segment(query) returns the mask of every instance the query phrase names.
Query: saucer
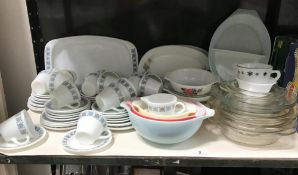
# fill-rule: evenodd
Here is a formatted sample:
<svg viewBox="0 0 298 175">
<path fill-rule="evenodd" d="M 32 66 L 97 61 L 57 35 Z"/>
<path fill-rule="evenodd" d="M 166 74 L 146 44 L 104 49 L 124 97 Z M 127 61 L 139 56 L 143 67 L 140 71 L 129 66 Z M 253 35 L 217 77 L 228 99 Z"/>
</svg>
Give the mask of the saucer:
<svg viewBox="0 0 298 175">
<path fill-rule="evenodd" d="M 135 128 L 131 125 L 123 127 L 117 126 L 111 126 L 113 127 L 109 126 L 107 127 L 111 130 L 118 131 L 130 130 Z"/>
<path fill-rule="evenodd" d="M 27 103 L 27 107 L 32 111 L 37 112 L 39 113 L 44 111 L 44 108 L 35 107 L 33 106 L 29 103 Z"/>
<path fill-rule="evenodd" d="M 74 113 L 82 111 L 90 108 L 90 101 L 86 98 L 82 98 L 80 104 L 81 105 L 77 108 L 72 109 L 67 107 L 64 107 L 60 109 L 54 109 L 52 106 L 52 105 L 51 101 L 47 102 L 45 105 L 46 111 L 49 111 L 50 113 L 61 114 Z"/>
<path fill-rule="evenodd" d="M 112 142 L 113 138 L 112 136 L 109 138 L 95 141 L 95 143 L 90 145 L 82 145 L 74 138 L 76 131 L 75 129 L 70 131 L 65 134 L 62 140 L 62 145 L 65 151 L 75 154 L 88 154 L 97 152 L 104 149 L 105 148 Z M 110 130 L 109 132 L 111 132 Z"/>
<path fill-rule="evenodd" d="M 45 129 L 43 127 L 35 125 L 35 130 L 37 133 L 37 137 L 33 138 L 30 138 L 28 143 L 23 145 L 18 145 L 13 143 L 9 143 L 5 142 L 6 143 L 0 143 L 0 151 L 15 151 L 30 147 L 40 142 L 46 138 L 47 133 Z"/>
<path fill-rule="evenodd" d="M 108 121 L 108 125 L 107 123 L 108 127 L 126 127 L 131 125 L 133 124 L 129 121 L 129 122 L 115 123 L 110 123 Z"/>
</svg>

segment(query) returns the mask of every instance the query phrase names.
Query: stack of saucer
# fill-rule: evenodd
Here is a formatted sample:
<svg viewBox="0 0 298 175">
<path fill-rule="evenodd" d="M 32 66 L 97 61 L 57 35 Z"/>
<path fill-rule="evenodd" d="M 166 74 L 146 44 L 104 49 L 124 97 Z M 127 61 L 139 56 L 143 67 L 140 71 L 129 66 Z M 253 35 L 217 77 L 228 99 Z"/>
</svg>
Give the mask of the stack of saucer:
<svg viewBox="0 0 298 175">
<path fill-rule="evenodd" d="M 80 89 L 81 98 L 82 97 L 89 99 L 89 100 L 91 103 L 95 103 L 95 97 L 97 96 L 89 96 L 85 95 Z"/>
<path fill-rule="evenodd" d="M 114 108 L 103 112 L 103 116 L 107 119 L 107 124 L 109 129 L 112 130 L 128 130 L 133 129 L 133 128 L 132 124 L 129 118 L 128 112 L 124 108 L 120 107 L 116 108 Z M 100 110 L 95 102 L 91 107 L 92 110 L 100 111 Z"/>
<path fill-rule="evenodd" d="M 86 98 L 82 98 L 80 104 L 79 108 L 74 108 L 72 109 L 68 107 L 64 107 L 60 109 L 57 109 L 53 108 L 51 101 L 47 102 L 45 105 L 45 111 L 42 113 L 40 121 L 41 125 L 45 127 L 47 129 L 59 131 L 60 130 L 68 130 L 73 129 L 76 127 L 79 116 L 80 113 L 85 110 L 90 109 L 90 101 Z"/>
<path fill-rule="evenodd" d="M 50 98 L 51 97 L 47 94 L 43 95 L 39 95 L 32 93 L 31 93 L 30 97 L 28 99 L 27 103 L 27 107 L 31 110 L 37 112 L 42 112 L 44 110 L 45 104 Z"/>
</svg>

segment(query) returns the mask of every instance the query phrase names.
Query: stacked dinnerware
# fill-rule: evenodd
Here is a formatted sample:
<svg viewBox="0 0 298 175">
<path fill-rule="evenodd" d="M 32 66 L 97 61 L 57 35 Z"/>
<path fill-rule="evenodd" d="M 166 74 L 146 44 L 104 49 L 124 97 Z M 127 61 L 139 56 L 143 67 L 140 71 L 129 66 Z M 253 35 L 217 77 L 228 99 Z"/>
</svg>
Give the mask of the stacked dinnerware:
<svg viewBox="0 0 298 175">
<path fill-rule="evenodd" d="M 31 93 L 30 97 L 28 99 L 27 103 L 27 107 L 31 110 L 37 112 L 42 112 L 44 110 L 44 106 L 45 104 L 50 98 L 49 94 L 41 95 L 36 94 L 32 93 Z"/>
<path fill-rule="evenodd" d="M 167 73 L 165 77 L 164 89 L 163 90 L 168 93 L 172 94 L 182 99 L 187 100 L 193 101 L 202 102 L 209 100 L 211 96 L 210 97 L 210 92 L 212 85 L 218 81 L 218 78 L 208 71 L 200 69 L 194 68 L 183 68 L 185 69 L 180 69 Z"/>
<path fill-rule="evenodd" d="M 102 112 L 102 113 L 104 117 L 107 121 L 107 125 L 110 130 L 128 130 L 133 129 L 132 124 L 129 118 L 128 112 L 124 108 L 120 107 L 116 108 L 113 108 L 109 110 Z M 96 103 L 93 103 L 90 109 L 101 112 Z"/>
<path fill-rule="evenodd" d="M 278 140 L 282 136 L 292 134 L 296 132 L 296 116 L 297 114 L 295 108 L 296 100 L 296 96 L 291 94 L 287 94 L 286 90 L 275 85 L 271 89 L 268 93 L 261 93 L 244 90 L 239 87 L 237 80 L 221 83 L 215 85 L 212 90 L 212 95 L 218 98 L 214 99 L 209 103 L 215 107 L 217 111 L 215 120 L 220 127 L 224 135 L 231 140 L 238 143 L 255 146 L 272 144 Z"/>
<path fill-rule="evenodd" d="M 59 109 L 55 108 L 52 102 L 50 101 L 45 104 L 45 111 L 42 113 L 40 121 L 41 125 L 47 129 L 58 131 L 61 130 L 68 130 L 73 129 L 76 127 L 79 116 L 82 111 L 90 109 L 90 101 L 86 98 L 82 98 L 80 102 L 80 106 L 76 108 L 64 107 Z"/>
<path fill-rule="evenodd" d="M 186 140 L 191 137 L 197 132 L 201 125 L 204 119 L 214 116 L 214 110 L 210 109 L 199 103 L 194 103 L 186 102 L 182 100 L 178 100 L 176 96 L 169 94 L 160 93 L 140 98 L 142 100 L 138 100 L 122 102 L 121 105 L 128 111 L 129 117 L 133 126 L 138 134 L 144 138 L 150 141 L 161 144 L 172 144 L 181 142 Z"/>
<path fill-rule="evenodd" d="M 32 92 L 29 98 L 28 97 L 27 105 L 30 110 L 37 112 L 41 112 L 43 111 L 45 107 L 45 103 L 49 100 L 50 100 L 50 93 L 56 88 L 64 81 L 68 81 L 75 82 L 76 78 L 76 76 L 74 72 L 67 70 L 60 70 L 58 71 L 54 69 L 52 70 L 44 70 L 39 73 L 32 82 L 31 85 Z"/>
</svg>

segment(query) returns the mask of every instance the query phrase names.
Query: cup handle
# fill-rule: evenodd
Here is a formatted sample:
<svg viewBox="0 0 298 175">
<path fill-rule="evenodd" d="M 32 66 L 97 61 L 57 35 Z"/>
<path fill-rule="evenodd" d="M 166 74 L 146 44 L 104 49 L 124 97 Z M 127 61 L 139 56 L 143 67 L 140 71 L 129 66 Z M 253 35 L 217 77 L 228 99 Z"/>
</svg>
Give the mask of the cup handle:
<svg viewBox="0 0 298 175">
<path fill-rule="evenodd" d="M 184 103 L 182 102 L 177 102 L 175 105 L 175 110 L 177 106 L 181 106 L 183 108 L 178 111 L 174 111 L 177 112 L 179 114 L 185 111 L 185 107 L 186 108 Z"/>
<path fill-rule="evenodd" d="M 26 140 L 23 142 L 18 141 L 18 139 L 14 137 L 9 140 L 14 143 L 16 143 L 14 144 L 21 146 L 19 145 L 24 145 L 28 143 L 30 139 L 29 135 L 26 135 Z"/>
<path fill-rule="evenodd" d="M 97 139 L 107 139 L 111 137 L 112 135 L 111 131 L 108 129 L 107 129 L 103 131 L 108 133 L 109 134 L 102 136 L 102 135 Z"/>
<path fill-rule="evenodd" d="M 271 72 L 270 76 L 274 74 L 276 74 L 276 77 L 275 78 L 271 78 L 272 80 L 277 81 L 279 79 L 281 75 L 280 71 L 276 70 L 275 70 Z"/>
</svg>

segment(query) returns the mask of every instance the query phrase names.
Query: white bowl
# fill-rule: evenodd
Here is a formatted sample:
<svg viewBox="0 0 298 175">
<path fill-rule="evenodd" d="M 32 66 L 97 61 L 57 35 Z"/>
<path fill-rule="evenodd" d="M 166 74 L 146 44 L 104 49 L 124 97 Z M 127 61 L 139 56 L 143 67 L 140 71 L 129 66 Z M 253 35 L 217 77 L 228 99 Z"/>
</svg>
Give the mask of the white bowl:
<svg viewBox="0 0 298 175">
<path fill-rule="evenodd" d="M 259 93 L 269 93 L 273 85 L 276 84 L 276 81 L 268 83 L 254 83 L 249 81 L 245 81 L 237 78 L 236 80 L 237 80 L 239 88 L 247 91 Z"/>
<path fill-rule="evenodd" d="M 182 93 L 188 96 L 194 96 L 207 94 L 210 91 L 213 84 L 219 80 L 216 76 L 209 72 L 201 69 L 191 68 L 186 68 L 184 69 L 180 69 L 173 71 L 169 73 L 165 76 L 165 79 L 169 81 L 170 84 L 173 89 L 174 90 L 180 93 Z"/>
<path fill-rule="evenodd" d="M 164 144 L 173 144 L 181 142 L 186 140 L 193 136 L 199 129 L 204 119 L 211 117 L 212 116 L 196 117 L 193 119 L 181 121 L 170 122 L 153 120 L 141 117 L 133 113 L 128 105 L 124 102 L 122 102 L 121 105 L 123 107 L 128 111 L 129 117 L 137 133 L 147 140 L 157 143 Z"/>
</svg>

